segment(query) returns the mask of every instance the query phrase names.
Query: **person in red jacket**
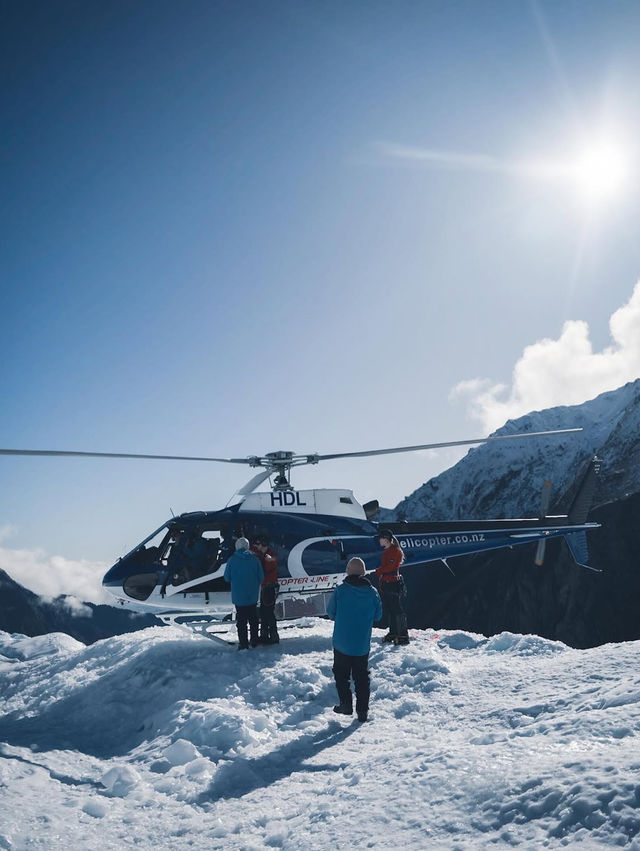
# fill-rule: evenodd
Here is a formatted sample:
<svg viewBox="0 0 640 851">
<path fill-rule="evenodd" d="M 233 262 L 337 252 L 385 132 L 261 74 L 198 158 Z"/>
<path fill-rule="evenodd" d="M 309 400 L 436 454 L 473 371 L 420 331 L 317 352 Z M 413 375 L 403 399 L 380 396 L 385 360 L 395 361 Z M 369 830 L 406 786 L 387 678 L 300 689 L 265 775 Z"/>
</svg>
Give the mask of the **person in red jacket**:
<svg viewBox="0 0 640 851">
<path fill-rule="evenodd" d="M 250 550 L 260 559 L 264 572 L 264 579 L 261 586 L 259 612 L 260 628 L 260 643 L 269 644 L 279 643 L 279 638 L 275 613 L 275 604 L 279 588 L 277 568 L 278 563 L 276 553 L 268 546 L 268 542 L 265 538 L 257 537 Z"/>
<path fill-rule="evenodd" d="M 380 530 L 379 541 L 383 549 L 380 566 L 374 570 L 378 577 L 380 595 L 382 600 L 384 616 L 389 620 L 389 631 L 382 641 L 397 644 L 409 644 L 406 614 L 403 607 L 403 598 L 405 594 L 404 580 L 399 572 L 404 556 L 398 541 L 390 530 Z"/>
</svg>

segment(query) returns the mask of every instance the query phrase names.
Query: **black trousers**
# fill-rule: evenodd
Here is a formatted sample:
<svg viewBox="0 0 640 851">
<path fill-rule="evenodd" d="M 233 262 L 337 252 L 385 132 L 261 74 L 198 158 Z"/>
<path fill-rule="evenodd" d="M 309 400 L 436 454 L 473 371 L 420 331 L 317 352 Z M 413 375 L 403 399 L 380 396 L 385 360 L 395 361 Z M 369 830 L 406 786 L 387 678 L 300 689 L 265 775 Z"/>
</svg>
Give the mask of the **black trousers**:
<svg viewBox="0 0 640 851">
<path fill-rule="evenodd" d="M 250 639 L 252 646 L 258 645 L 258 621 L 257 604 L 245 606 L 236 606 L 237 629 L 239 644 L 242 647 L 248 647 L 247 625 L 249 627 L 250 633 Z"/>
<path fill-rule="evenodd" d="M 262 586 L 261 591 L 259 611 L 260 627 L 260 639 L 267 642 L 274 642 L 278 640 L 277 623 L 275 613 L 275 605 L 279 587 L 277 583 Z"/>
<path fill-rule="evenodd" d="M 388 583 L 384 582 L 380 584 L 380 594 L 383 606 L 383 612 L 389 623 L 389 633 L 395 637 L 408 637 L 407 620 L 403 605 L 404 589 L 404 583 L 400 582 Z"/>
<path fill-rule="evenodd" d="M 334 648 L 334 657 L 333 672 L 340 705 L 352 707 L 352 693 L 350 685 L 350 677 L 353 677 L 356 697 L 356 713 L 367 713 L 369 704 L 370 692 L 370 676 L 368 666 L 369 653 L 359 656 L 346 655 Z"/>
</svg>

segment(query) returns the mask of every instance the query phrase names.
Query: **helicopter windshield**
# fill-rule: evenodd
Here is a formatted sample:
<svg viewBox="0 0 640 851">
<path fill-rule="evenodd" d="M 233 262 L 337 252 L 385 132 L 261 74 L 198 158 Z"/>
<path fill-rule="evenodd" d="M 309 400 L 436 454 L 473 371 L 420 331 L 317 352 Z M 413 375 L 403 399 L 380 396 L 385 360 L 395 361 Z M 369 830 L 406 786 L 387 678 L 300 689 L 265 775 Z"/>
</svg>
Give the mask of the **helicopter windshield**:
<svg viewBox="0 0 640 851">
<path fill-rule="evenodd" d="M 169 544 L 171 535 L 166 523 L 146 539 L 132 551 L 123 557 L 108 571 L 103 580 L 103 584 L 109 587 L 120 585 L 127 596 L 140 601 L 146 600 L 151 594 L 161 578 L 162 572 L 161 556 Z"/>
<path fill-rule="evenodd" d="M 109 581 L 121 578 L 123 590 L 127 596 L 139 601 L 146 601 L 158 585 L 162 596 L 166 593 L 168 586 L 176 587 L 192 583 L 200 577 L 212 578 L 223 571 L 227 548 L 223 544 L 223 532 L 219 529 L 205 529 L 198 527 L 188 527 L 178 524 L 169 524 L 164 526 L 132 552 L 119 561 L 105 578 Z"/>
<path fill-rule="evenodd" d="M 110 588 L 121 588 L 128 597 L 138 601 L 146 601 L 153 593 L 164 597 L 180 588 L 185 594 L 200 593 L 210 590 L 229 590 L 223 578 L 225 562 L 235 546 L 232 533 L 234 516 L 229 511 L 222 516 L 218 513 L 194 512 L 173 518 L 151 534 L 133 550 L 119 560 L 104 577 L 103 584 Z"/>
</svg>

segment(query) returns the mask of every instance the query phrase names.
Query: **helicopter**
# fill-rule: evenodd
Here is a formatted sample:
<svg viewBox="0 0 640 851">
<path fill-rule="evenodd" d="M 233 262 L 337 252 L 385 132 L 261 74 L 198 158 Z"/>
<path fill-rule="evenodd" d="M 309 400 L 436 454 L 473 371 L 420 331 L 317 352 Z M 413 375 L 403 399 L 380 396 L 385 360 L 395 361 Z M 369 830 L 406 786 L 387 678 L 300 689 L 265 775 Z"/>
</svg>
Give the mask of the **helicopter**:
<svg viewBox="0 0 640 851">
<path fill-rule="evenodd" d="M 548 539 L 564 538 L 576 564 L 589 569 L 586 533 L 600 526 L 586 521 L 601 464 L 600 458 L 592 459 L 567 515 L 547 515 L 550 491 L 548 481 L 543 488 L 540 516 L 535 518 L 377 523 L 378 500 L 360 504 L 349 489 L 296 490 L 289 480 L 292 468 L 341 458 L 364 457 L 581 432 L 580 428 L 490 436 L 485 438 L 331 454 L 300 454 L 282 450 L 240 458 L 222 458 L 49 450 L 0 449 L 4 455 L 69 456 L 192 461 L 238 464 L 260 469 L 220 510 L 187 512 L 168 519 L 114 564 L 106 573 L 101 584 L 114 597 L 117 605 L 134 611 L 154 614 L 163 622 L 216 638 L 210 627 L 233 619 L 230 587 L 224 578 L 225 567 L 239 537 L 268 542 L 277 557 L 279 592 L 276 613 L 278 620 L 325 615 L 329 596 L 344 577 L 347 560 L 356 556 L 363 560 L 368 574 L 380 564 L 380 530 L 393 532 L 403 550 L 406 564 L 419 566 L 441 561 L 450 570 L 448 558 L 537 542 L 535 564 L 542 565 Z M 265 480 L 272 479 L 270 491 L 256 491 Z"/>
</svg>

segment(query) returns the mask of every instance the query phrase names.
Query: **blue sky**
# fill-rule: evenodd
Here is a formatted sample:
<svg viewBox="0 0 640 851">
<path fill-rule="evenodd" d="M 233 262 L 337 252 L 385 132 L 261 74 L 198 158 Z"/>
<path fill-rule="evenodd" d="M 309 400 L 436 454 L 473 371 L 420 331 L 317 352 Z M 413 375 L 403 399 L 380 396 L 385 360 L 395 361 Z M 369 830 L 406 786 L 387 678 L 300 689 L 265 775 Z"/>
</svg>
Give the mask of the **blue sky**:
<svg viewBox="0 0 640 851">
<path fill-rule="evenodd" d="M 640 124 L 640 6 L 634 2 L 190 2 L 68 2 L 5 3 L 2 10 L 2 167 L 0 275 L 0 447 L 240 456 L 280 449 L 333 452 L 473 437 L 532 407 L 581 401 L 639 375 L 633 337 L 640 324 L 640 292 L 633 298 L 640 270 L 638 182 L 634 158 Z M 0 459 L 0 523 L 6 548 L 110 562 L 167 518 L 168 512 L 221 507 L 246 475 L 236 466 L 8 458 Z M 351 486 L 359 497 L 391 505 L 451 462 L 451 455 L 426 455 L 328 463 L 295 477 L 301 487 Z M 623 167 L 615 191 L 588 198 L 571 165 L 606 135 Z M 621 308 L 632 333 L 612 341 L 609 320 Z M 569 380 L 550 380 L 579 349 L 580 371 Z M 551 363 L 532 356 L 544 339 L 556 342 Z M 608 367 L 594 379 L 593 357 Z"/>
</svg>

